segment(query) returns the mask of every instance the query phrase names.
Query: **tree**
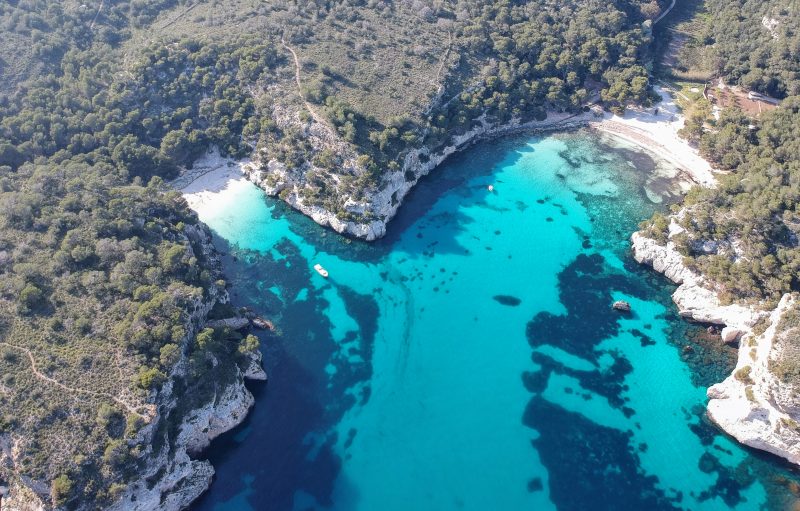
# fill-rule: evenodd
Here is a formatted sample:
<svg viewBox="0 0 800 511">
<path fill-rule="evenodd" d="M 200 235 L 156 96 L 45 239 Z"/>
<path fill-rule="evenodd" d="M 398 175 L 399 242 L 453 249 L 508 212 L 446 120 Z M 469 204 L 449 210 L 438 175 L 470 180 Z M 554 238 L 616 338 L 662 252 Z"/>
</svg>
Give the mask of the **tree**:
<svg viewBox="0 0 800 511">
<path fill-rule="evenodd" d="M 52 480 L 51 487 L 51 497 L 54 506 L 64 506 L 70 497 L 73 487 L 73 481 L 66 474 L 62 474 Z"/>
<path fill-rule="evenodd" d="M 258 351 L 260 344 L 259 339 L 255 336 L 249 333 L 245 338 L 240 341 L 238 349 L 239 353 L 246 355 L 253 353 Z"/>
<path fill-rule="evenodd" d="M 28 282 L 20 292 L 18 298 L 18 303 L 22 312 L 30 312 L 39 308 L 44 303 L 44 292 L 35 285 Z"/>
</svg>

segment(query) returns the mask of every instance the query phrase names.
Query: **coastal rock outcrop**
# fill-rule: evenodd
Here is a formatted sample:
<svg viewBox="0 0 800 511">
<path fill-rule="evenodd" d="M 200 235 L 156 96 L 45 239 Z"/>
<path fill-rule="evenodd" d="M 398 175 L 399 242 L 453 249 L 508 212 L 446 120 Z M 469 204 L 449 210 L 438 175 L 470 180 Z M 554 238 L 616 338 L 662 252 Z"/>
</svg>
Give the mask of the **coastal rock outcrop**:
<svg viewBox="0 0 800 511">
<path fill-rule="evenodd" d="M 722 305 L 716 293 L 704 285 L 704 277 L 683 265 L 683 258 L 671 240 L 662 245 L 638 232 L 631 237 L 634 258 L 640 263 L 649 265 L 679 285 L 672 297 L 682 317 L 700 322 L 724 325 L 721 334 L 722 341 L 740 343 L 736 369 L 728 378 L 708 389 L 708 416 L 725 431 L 743 444 L 775 454 L 793 463 L 800 464 L 800 409 L 795 396 L 782 385 L 769 365 L 780 356 L 774 342 L 777 330 L 785 313 L 797 300 L 791 294 L 784 295 L 776 309 L 770 312 L 761 311 L 754 306 L 734 304 Z M 760 321 L 767 321 L 770 326 L 762 333 L 754 332 L 754 328 Z"/>
<path fill-rule="evenodd" d="M 210 441 L 241 423 L 255 400 L 244 384 L 245 379 L 266 380 L 266 375 L 261 367 L 261 352 L 251 353 L 242 370 L 237 367 L 228 384 L 221 385 L 217 394 L 192 408 L 191 397 L 176 389 L 175 382 L 188 374 L 189 365 L 187 344 L 192 342 L 196 333 L 205 325 L 208 314 L 216 303 L 226 303 L 229 297 L 223 287 L 211 286 L 206 294 L 187 306 L 188 317 L 185 324 L 186 334 L 181 341 L 183 358 L 177 362 L 160 391 L 151 393 L 147 406 L 150 411 L 147 424 L 139 430 L 133 443 L 147 447 L 139 455 L 139 468 L 136 479 L 129 481 L 115 502 L 106 509 L 113 511 L 178 511 L 186 508 L 209 487 L 215 470 L 208 461 L 193 458 L 209 445 Z M 49 497 L 50 489 L 48 484 L 22 477 L 7 481 L 8 491 L 1 501 L 3 511 L 44 511 L 52 508 Z M 200 223 L 185 225 L 184 234 L 197 252 L 192 255 L 204 258 L 219 272 L 221 267 L 218 255 L 213 246 L 209 229 Z M 14 439 L 0 435 L 0 463 L 12 467 L 21 456 Z M 174 423 L 178 426 L 172 430 L 169 423 Z M 237 326 L 226 321 L 227 326 Z"/>
<path fill-rule="evenodd" d="M 211 328 L 229 328 L 233 330 L 239 330 L 248 327 L 250 324 L 250 320 L 245 317 L 232 317 L 216 320 L 208 321 L 205 325 Z"/>
<path fill-rule="evenodd" d="M 673 242 L 669 241 L 664 245 L 635 231 L 631 238 L 633 254 L 638 263 L 649 265 L 656 271 L 663 274 L 679 286 L 672 296 L 682 317 L 699 322 L 726 326 L 741 332 L 748 331 L 766 314 L 751 307 L 736 304 L 723 305 L 715 292 L 704 285 L 704 278 L 687 267 L 683 262 L 683 257 L 676 248 Z"/>
<path fill-rule="evenodd" d="M 174 380 L 188 372 L 188 359 L 177 364 L 173 374 L 160 392 L 157 405 L 158 416 L 139 434 L 150 440 L 144 443 L 150 446 L 141 458 L 146 462 L 140 479 L 128 485 L 120 499 L 108 511 L 148 511 L 154 509 L 166 511 L 178 511 L 185 508 L 209 488 L 214 474 L 214 468 L 208 461 L 192 459 L 206 448 L 213 439 L 235 427 L 243 421 L 254 402 L 254 398 L 244 385 L 245 378 L 266 379 L 266 375 L 261 368 L 261 353 L 251 355 L 251 362 L 244 372 L 237 368 L 232 381 L 210 400 L 176 418 L 180 421 L 176 437 L 157 450 L 153 448 L 154 439 L 165 434 L 158 427 L 163 421 L 174 420 L 171 414 L 180 413 L 179 399 L 186 397 L 174 394 Z M 185 342 L 190 342 L 198 329 L 207 324 L 206 317 L 216 302 L 226 303 L 229 299 L 226 291 L 211 293 L 209 299 L 198 305 L 189 323 Z M 213 246 L 208 228 L 204 226 L 189 226 L 187 235 L 200 246 L 204 257 L 214 261 L 219 269 L 221 263 Z M 230 318 L 238 321 L 223 320 L 226 326 L 233 327 L 243 321 L 249 324 L 248 318 Z"/>
<path fill-rule="evenodd" d="M 719 426 L 743 444 L 778 455 L 800 466 L 800 414 L 797 405 L 797 399 L 770 369 L 770 363 L 780 356 L 775 342 L 783 315 L 797 301 L 793 295 L 785 294 L 777 307 L 769 316 L 769 327 L 760 335 L 749 332 L 740 345 L 738 360 L 734 373 L 723 381 L 708 388 L 708 415 Z"/>
<path fill-rule="evenodd" d="M 593 118 L 592 113 L 569 114 L 552 112 L 544 121 L 521 122 L 518 118 L 505 123 L 492 123 L 481 117 L 476 127 L 462 134 L 453 136 L 448 145 L 435 149 L 424 147 L 409 151 L 405 156 L 401 168 L 383 176 L 379 186 L 366 192 L 362 198 L 345 197 L 345 209 L 350 213 L 361 215 L 369 213 L 370 221 L 358 222 L 341 218 L 324 207 L 308 203 L 304 198 L 306 185 L 303 181 L 304 172 L 290 171 L 281 163 L 271 158 L 258 165 L 252 164 L 242 167 L 245 176 L 269 195 L 279 195 L 290 205 L 323 226 L 327 226 L 340 233 L 372 241 L 385 235 L 387 223 L 395 216 L 404 198 L 417 182 L 453 154 L 479 140 L 522 131 L 552 131 L 569 129 L 587 125 Z M 306 132 L 307 139 L 317 148 L 331 148 L 338 154 L 344 155 L 343 167 L 355 173 L 362 172 L 353 151 L 330 133 L 326 127 L 312 121 Z"/>
</svg>

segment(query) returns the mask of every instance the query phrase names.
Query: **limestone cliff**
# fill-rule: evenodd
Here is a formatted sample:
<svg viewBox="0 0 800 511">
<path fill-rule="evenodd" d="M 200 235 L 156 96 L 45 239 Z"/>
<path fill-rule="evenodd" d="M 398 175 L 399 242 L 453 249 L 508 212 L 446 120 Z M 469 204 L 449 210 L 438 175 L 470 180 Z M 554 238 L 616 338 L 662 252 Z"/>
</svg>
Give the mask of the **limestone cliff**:
<svg viewBox="0 0 800 511">
<path fill-rule="evenodd" d="M 770 368 L 781 355 L 776 339 L 783 317 L 797 299 L 791 295 L 784 295 L 777 307 L 770 312 L 760 310 L 757 306 L 740 304 L 724 305 L 702 276 L 687 267 L 672 241 L 661 244 L 637 232 L 632 235 L 633 254 L 636 260 L 651 267 L 679 285 L 672 297 L 682 317 L 696 321 L 723 325 L 722 338 L 725 342 L 738 342 L 739 350 L 736 368 L 728 378 L 708 389 L 708 415 L 720 427 L 743 444 L 770 452 L 800 465 L 800 410 L 795 392 L 782 383 Z M 670 236 L 677 234 L 680 229 L 674 221 L 670 227 Z M 762 333 L 759 326 L 765 321 L 770 324 Z"/>
<path fill-rule="evenodd" d="M 228 302 L 227 292 L 212 286 L 206 295 L 191 305 L 185 326 L 186 334 L 181 343 L 183 358 L 177 363 L 160 391 L 152 393 L 147 403 L 151 413 L 147 425 L 140 429 L 133 443 L 146 446 L 139 456 L 138 478 L 128 483 L 116 502 L 107 509 L 122 511 L 148 511 L 152 510 L 177 511 L 185 508 L 209 487 L 215 470 L 208 461 L 194 459 L 214 438 L 238 425 L 246 416 L 254 401 L 253 396 L 244 385 L 244 379 L 266 380 L 266 375 L 261 368 L 261 352 L 253 353 L 243 369 L 235 368 L 234 375 L 229 384 L 196 409 L 186 411 L 185 401 L 193 397 L 175 389 L 175 382 L 187 375 L 189 366 L 187 346 L 205 324 L 209 312 L 217 302 Z M 11 469 L 6 472 L 13 474 L 8 483 L 8 491 L 1 501 L 3 511 L 43 511 L 52 509 L 49 497 L 50 486 L 46 482 L 13 476 L 15 460 L 20 456 L 15 442 L 0 438 L 0 464 Z M 199 224 L 185 226 L 185 234 L 203 254 L 193 254 L 206 261 L 219 273 L 221 267 L 208 228 Z M 79 503 L 79 509 L 96 509 L 92 502 Z M 172 429 L 169 424 L 178 424 Z"/>
<path fill-rule="evenodd" d="M 301 122 L 298 116 L 283 112 L 278 118 L 279 122 L 302 127 L 304 135 L 316 152 L 328 149 L 341 156 L 342 162 L 336 173 L 319 168 L 309 160 L 296 169 L 290 169 L 267 154 L 259 154 L 256 159 L 261 162 L 243 167 L 245 175 L 269 195 L 279 195 L 290 205 L 320 224 L 341 233 L 372 241 L 385 235 L 387 223 L 393 218 L 406 195 L 420 179 L 438 166 L 451 155 L 479 140 L 520 131 L 557 131 L 585 125 L 594 117 L 589 113 L 575 114 L 551 113 L 545 121 L 521 122 L 515 119 L 507 123 L 497 124 L 481 118 L 476 126 L 463 134 L 453 136 L 447 145 L 435 148 L 423 147 L 406 152 L 400 168 L 381 177 L 378 185 L 357 196 L 341 185 L 346 176 L 358 176 L 367 171 L 359 165 L 354 149 L 341 140 L 327 126 L 315 121 Z M 334 194 L 343 205 L 345 214 L 336 214 L 329 207 L 313 204 L 307 199 L 307 191 L 313 187 L 306 178 L 309 173 L 328 176 L 328 185 L 336 190 Z"/>
</svg>

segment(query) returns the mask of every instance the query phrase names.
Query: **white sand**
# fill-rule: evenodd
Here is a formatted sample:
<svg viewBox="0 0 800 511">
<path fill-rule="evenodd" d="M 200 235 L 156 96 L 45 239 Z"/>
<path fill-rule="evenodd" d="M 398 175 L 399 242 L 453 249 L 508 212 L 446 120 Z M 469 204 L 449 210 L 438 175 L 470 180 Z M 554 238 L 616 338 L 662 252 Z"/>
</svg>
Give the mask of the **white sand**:
<svg viewBox="0 0 800 511">
<path fill-rule="evenodd" d="M 243 168 L 252 164 L 251 160 L 235 160 L 221 156 L 216 148 L 212 148 L 207 154 L 197 160 L 191 169 L 186 171 L 178 178 L 169 184 L 180 191 L 190 207 L 202 218 L 214 217 L 222 209 L 226 208 L 230 205 L 228 200 L 222 200 L 223 196 L 235 199 L 235 191 L 243 187 L 254 186 L 244 177 Z"/>
<path fill-rule="evenodd" d="M 651 152 L 656 156 L 674 165 L 677 169 L 686 173 L 694 182 L 706 186 L 714 186 L 716 182 L 712 167 L 700 154 L 676 133 L 684 126 L 684 118 L 671 96 L 663 88 L 654 88 L 662 96 L 662 102 L 655 107 L 643 109 L 629 108 L 622 117 L 606 112 L 602 120 L 589 122 L 592 127 Z M 229 206 L 229 198 L 235 199 L 235 191 L 251 185 L 244 176 L 243 169 L 254 164 L 249 160 L 235 160 L 221 156 L 213 147 L 208 153 L 194 163 L 193 167 L 170 184 L 181 192 L 189 205 L 202 218 L 210 218 Z M 654 116 L 655 108 L 660 111 Z"/>
<path fill-rule="evenodd" d="M 662 101 L 655 106 L 647 109 L 629 108 L 622 117 L 608 113 L 604 114 L 604 120 L 590 123 L 595 128 L 628 141 L 649 151 L 669 162 L 688 174 L 697 183 L 706 186 L 713 186 L 717 183 L 711 165 L 685 140 L 679 137 L 677 133 L 684 125 L 684 118 L 675 102 L 668 92 L 659 87 L 654 88 L 661 95 Z M 658 114 L 654 115 L 655 108 L 658 108 Z"/>
</svg>

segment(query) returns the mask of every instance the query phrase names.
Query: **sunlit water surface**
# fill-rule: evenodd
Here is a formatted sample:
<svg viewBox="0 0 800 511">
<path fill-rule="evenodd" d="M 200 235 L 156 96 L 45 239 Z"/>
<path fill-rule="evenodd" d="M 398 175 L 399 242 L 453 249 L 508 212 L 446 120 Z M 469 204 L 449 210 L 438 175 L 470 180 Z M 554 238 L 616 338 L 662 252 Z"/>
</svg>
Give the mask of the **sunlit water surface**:
<svg viewBox="0 0 800 511">
<path fill-rule="evenodd" d="M 704 417 L 705 388 L 729 374 L 735 353 L 678 318 L 668 296 L 672 287 L 631 260 L 628 238 L 639 222 L 675 199 L 680 186 L 645 154 L 597 140 L 596 133 L 580 132 L 542 137 L 524 137 L 483 143 L 450 160 L 417 187 L 390 225 L 388 238 L 372 244 L 345 240 L 270 199 L 250 183 L 240 181 L 216 198 L 224 206 L 200 218 L 211 226 L 224 253 L 235 305 L 247 305 L 279 324 L 280 336 L 261 335 L 269 384 L 253 386 L 258 401 L 246 424 L 215 443 L 209 455 L 218 472 L 215 484 L 195 508 L 202 510 L 390 510 L 781 509 L 787 504 L 786 471 L 773 460 L 742 449 L 711 426 Z M 634 314 L 624 316 L 609 309 L 617 298 L 631 302 Z M 317 261 L 331 272 L 327 281 L 311 269 Z"/>
</svg>

